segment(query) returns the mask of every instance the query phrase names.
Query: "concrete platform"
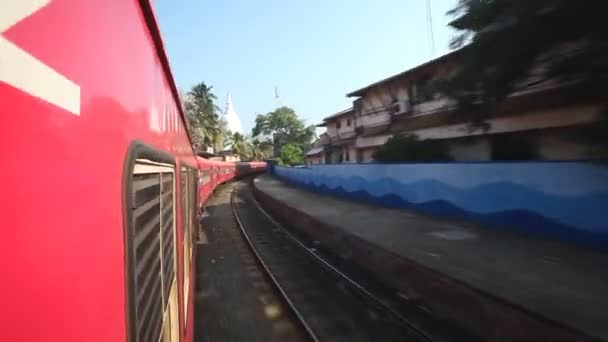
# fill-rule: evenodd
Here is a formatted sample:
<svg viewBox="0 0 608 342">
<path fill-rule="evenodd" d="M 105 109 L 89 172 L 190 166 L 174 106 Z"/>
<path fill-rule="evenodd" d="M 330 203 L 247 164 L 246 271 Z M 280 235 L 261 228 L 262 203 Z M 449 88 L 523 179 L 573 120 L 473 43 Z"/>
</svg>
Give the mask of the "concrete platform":
<svg viewBox="0 0 608 342">
<path fill-rule="evenodd" d="M 493 340 L 537 340 L 550 337 L 552 341 L 593 339 L 608 340 L 608 254 L 579 248 L 560 243 L 524 237 L 482 228 L 467 222 L 449 221 L 419 215 L 403 210 L 388 209 L 339 199 L 305 191 L 266 175 L 255 178 L 254 185 L 261 202 L 275 214 L 285 217 L 298 228 L 316 236 L 324 243 L 332 245 L 342 254 L 352 258 L 403 293 L 403 297 L 422 302 L 437 314 L 456 321 L 470 328 L 483 337 Z"/>
</svg>

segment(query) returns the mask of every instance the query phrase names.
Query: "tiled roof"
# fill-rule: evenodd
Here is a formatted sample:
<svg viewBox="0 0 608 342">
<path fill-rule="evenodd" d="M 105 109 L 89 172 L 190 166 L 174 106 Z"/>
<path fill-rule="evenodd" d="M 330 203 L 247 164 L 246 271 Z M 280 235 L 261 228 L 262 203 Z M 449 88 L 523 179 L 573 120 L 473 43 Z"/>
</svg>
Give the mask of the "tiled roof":
<svg viewBox="0 0 608 342">
<path fill-rule="evenodd" d="M 334 114 L 323 119 L 324 121 L 328 121 L 335 118 L 348 114 L 353 111 L 353 107 L 349 108 Z"/>
<path fill-rule="evenodd" d="M 459 49 L 448 53 L 407 70 L 371 84 L 347 94 L 348 97 L 354 97 L 363 96 L 368 90 L 372 88 L 386 83 L 401 77 L 407 76 L 413 73 L 433 64 L 439 63 L 453 57 L 459 53 L 463 49 Z"/>
<path fill-rule="evenodd" d="M 308 156 L 316 155 L 322 153 L 324 149 L 321 147 L 317 147 L 319 148 L 314 148 L 308 151 L 306 154 Z"/>
</svg>

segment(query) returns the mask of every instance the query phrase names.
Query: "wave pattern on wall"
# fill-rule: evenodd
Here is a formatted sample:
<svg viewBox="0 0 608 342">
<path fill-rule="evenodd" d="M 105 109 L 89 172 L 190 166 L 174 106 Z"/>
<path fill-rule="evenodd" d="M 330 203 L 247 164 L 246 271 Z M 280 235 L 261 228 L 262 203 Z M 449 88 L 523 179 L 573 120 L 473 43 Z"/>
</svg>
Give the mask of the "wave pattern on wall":
<svg viewBox="0 0 608 342">
<path fill-rule="evenodd" d="M 582 162 L 532 163 L 456 163 L 383 165 L 379 164 L 333 165 L 317 165 L 307 168 L 294 168 L 276 167 L 275 172 L 279 177 L 310 190 L 393 208 L 407 208 L 424 214 L 445 217 L 462 218 L 476 222 L 488 228 L 501 229 L 590 246 L 608 250 L 608 169 L 607 165 Z"/>
</svg>

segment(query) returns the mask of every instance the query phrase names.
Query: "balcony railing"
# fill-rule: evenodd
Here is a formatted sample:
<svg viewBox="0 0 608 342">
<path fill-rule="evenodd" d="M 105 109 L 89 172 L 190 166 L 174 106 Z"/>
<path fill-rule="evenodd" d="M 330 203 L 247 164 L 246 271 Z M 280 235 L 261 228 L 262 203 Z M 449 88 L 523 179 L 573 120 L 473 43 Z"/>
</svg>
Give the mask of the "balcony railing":
<svg viewBox="0 0 608 342">
<path fill-rule="evenodd" d="M 322 145 L 326 145 L 330 144 L 331 140 L 330 136 L 327 134 L 323 134 L 319 136 L 319 143 Z"/>
<path fill-rule="evenodd" d="M 388 139 L 391 135 L 389 134 L 382 134 L 382 135 L 363 137 L 361 136 L 356 138 L 355 145 L 356 148 L 377 147 L 383 145 Z"/>
<path fill-rule="evenodd" d="M 357 127 L 363 127 L 380 125 L 390 123 L 391 117 L 388 110 L 382 110 L 369 114 L 365 114 L 358 118 L 357 119 Z"/>
<path fill-rule="evenodd" d="M 445 97 L 441 98 L 427 101 L 420 102 L 413 105 L 411 115 L 422 115 L 431 114 L 438 111 L 448 108 L 455 105 L 455 101 Z"/>
</svg>

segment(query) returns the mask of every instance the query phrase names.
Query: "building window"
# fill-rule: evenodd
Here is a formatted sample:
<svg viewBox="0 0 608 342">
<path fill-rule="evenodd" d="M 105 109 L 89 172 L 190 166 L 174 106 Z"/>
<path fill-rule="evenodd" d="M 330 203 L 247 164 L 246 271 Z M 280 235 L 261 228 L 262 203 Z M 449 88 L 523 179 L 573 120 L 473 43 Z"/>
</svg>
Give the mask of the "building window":
<svg viewBox="0 0 608 342">
<path fill-rule="evenodd" d="M 347 119 L 347 126 L 350 127 L 352 123 L 351 119 L 349 119 L 351 118 Z"/>
<path fill-rule="evenodd" d="M 434 96 L 431 86 L 431 75 L 425 75 L 417 80 L 414 85 L 413 90 L 413 103 L 419 103 L 433 100 Z"/>
<path fill-rule="evenodd" d="M 339 119 L 336 123 L 336 128 L 339 129 L 341 128 L 341 123 Z"/>
<path fill-rule="evenodd" d="M 361 115 L 362 113 L 362 107 L 363 109 L 362 102 L 362 98 L 359 98 L 353 102 L 353 108 L 355 115 Z"/>
</svg>

